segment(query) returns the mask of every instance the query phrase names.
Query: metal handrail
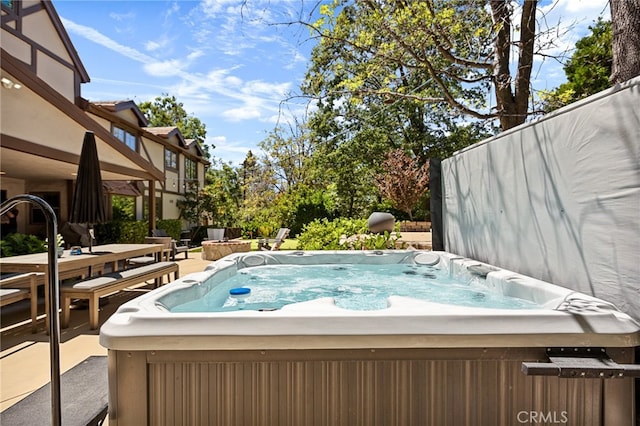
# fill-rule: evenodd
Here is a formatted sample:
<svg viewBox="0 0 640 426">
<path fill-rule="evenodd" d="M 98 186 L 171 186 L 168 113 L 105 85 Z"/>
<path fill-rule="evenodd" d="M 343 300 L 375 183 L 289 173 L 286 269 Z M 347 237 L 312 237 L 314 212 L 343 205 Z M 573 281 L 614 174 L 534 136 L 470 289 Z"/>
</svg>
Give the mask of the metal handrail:
<svg viewBox="0 0 640 426">
<path fill-rule="evenodd" d="M 25 194 L 15 196 L 0 204 L 0 216 L 8 212 L 17 205 L 24 202 L 32 203 L 42 210 L 47 220 L 48 258 L 49 314 L 50 358 L 52 426 L 61 426 L 60 370 L 60 357 L 59 353 L 60 337 L 59 306 L 59 291 L 58 272 L 57 249 L 56 245 L 57 231 L 57 218 L 51 206 L 41 198 L 32 195 Z"/>
</svg>

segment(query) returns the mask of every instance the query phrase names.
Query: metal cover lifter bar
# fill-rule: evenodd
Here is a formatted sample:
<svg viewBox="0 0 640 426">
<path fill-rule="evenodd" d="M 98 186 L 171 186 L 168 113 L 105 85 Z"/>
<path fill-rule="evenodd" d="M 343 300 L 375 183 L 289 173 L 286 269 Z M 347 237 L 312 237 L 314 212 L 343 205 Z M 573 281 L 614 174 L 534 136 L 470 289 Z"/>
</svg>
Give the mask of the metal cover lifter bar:
<svg viewBox="0 0 640 426">
<path fill-rule="evenodd" d="M 536 376 L 555 376 L 563 378 L 611 378 L 640 377 L 640 365 L 632 364 L 619 364 L 612 360 L 607 354 L 605 348 L 586 348 L 548 348 L 546 352 L 550 362 L 523 362 L 521 370 L 525 375 Z"/>
</svg>

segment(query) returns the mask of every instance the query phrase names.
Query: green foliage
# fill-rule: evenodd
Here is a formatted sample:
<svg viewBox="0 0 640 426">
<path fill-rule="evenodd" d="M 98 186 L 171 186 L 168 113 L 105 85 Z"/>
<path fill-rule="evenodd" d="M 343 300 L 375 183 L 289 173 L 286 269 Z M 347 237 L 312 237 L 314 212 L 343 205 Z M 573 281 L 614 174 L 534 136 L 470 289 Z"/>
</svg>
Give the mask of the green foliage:
<svg viewBox="0 0 640 426">
<path fill-rule="evenodd" d="M 609 79 L 612 72 L 612 33 L 611 22 L 600 19 L 590 28 L 591 34 L 579 40 L 576 44 L 576 50 L 564 67 L 565 73 L 568 81 L 551 92 L 542 92 L 540 96 L 545 112 L 549 112 L 611 87 Z"/>
<path fill-rule="evenodd" d="M 315 149 L 315 145 L 304 123 L 296 122 L 287 128 L 277 127 L 263 140 L 258 144 L 265 154 L 262 161 L 268 169 L 272 171 L 275 185 L 280 192 L 288 191 L 300 184 L 308 183 L 310 178 L 310 170 L 309 161 Z"/>
<path fill-rule="evenodd" d="M 192 223 L 199 224 L 201 223 L 202 212 L 203 208 L 203 200 L 200 196 L 200 190 L 197 182 L 190 182 L 187 186 L 186 191 L 183 197 L 177 201 L 177 206 L 180 211 L 180 217 Z"/>
<path fill-rule="evenodd" d="M 412 154 L 421 166 L 430 158 L 447 158 L 453 152 L 496 132 L 486 122 L 461 119 L 467 111 L 463 108 L 452 108 L 443 94 L 443 90 L 467 106 L 485 110 L 494 52 L 491 42 L 495 30 L 484 2 L 469 0 L 449 0 L 430 2 L 334 2 L 332 6 L 324 5 L 321 19 L 314 24 L 312 34 L 321 36 L 312 53 L 311 63 L 302 86 L 304 93 L 317 100 L 317 108 L 308 121 L 313 145 L 310 178 L 333 191 L 336 216 L 361 217 L 371 212 L 375 205 L 381 203 L 381 196 L 374 182 L 388 152 L 399 149 Z M 443 57 L 446 50 L 454 56 Z M 462 81 L 476 78 L 475 83 Z"/>
<path fill-rule="evenodd" d="M 403 115 L 398 116 L 400 127 L 424 113 L 420 112 L 427 103 L 442 116 L 458 117 L 462 115 L 477 119 L 500 118 L 504 130 L 525 121 L 527 113 L 527 98 L 535 35 L 528 26 L 521 29 L 519 43 L 511 40 L 511 21 L 522 15 L 522 22 L 535 22 L 535 2 L 525 2 L 519 9 L 504 2 L 487 2 L 483 0 L 437 0 L 408 2 L 338 1 L 320 8 L 321 18 L 310 25 L 312 35 L 321 39 L 312 52 L 312 64 L 305 79 L 304 92 L 320 99 L 320 110 L 333 108 L 358 109 L 364 115 L 377 113 L 372 104 L 385 104 L 395 111 L 395 103 L 402 102 Z M 512 77 L 509 62 L 512 46 L 518 46 L 518 73 Z M 498 107 L 491 113 L 488 107 L 493 96 L 489 91 L 493 84 Z M 514 85 L 500 84 L 510 80 Z M 344 116 L 343 122 L 350 123 L 349 118 Z"/>
<path fill-rule="evenodd" d="M 242 199 L 242 185 L 239 170 L 226 163 L 222 163 L 220 169 L 210 169 L 208 173 L 208 184 L 201 195 L 203 202 L 202 207 L 217 226 L 235 226 L 238 221 Z"/>
<path fill-rule="evenodd" d="M 197 118 L 187 113 L 182 102 L 178 102 L 175 96 L 170 96 L 166 93 L 155 98 L 153 102 L 143 102 L 138 105 L 141 110 L 149 122 L 149 127 L 177 126 L 182 135 L 185 139 L 194 139 L 203 149 L 206 158 L 210 158 L 209 146 L 204 144 L 206 137 L 206 125 Z"/>
<path fill-rule="evenodd" d="M 5 257 L 28 254 L 44 252 L 46 251 L 45 242 L 32 235 L 14 233 L 6 236 L 0 242 L 0 250 L 3 257 Z"/>
<path fill-rule="evenodd" d="M 111 198 L 112 203 L 113 219 L 117 221 L 124 220 L 135 220 L 135 198 L 127 196 L 113 195 Z"/>
<path fill-rule="evenodd" d="M 144 243 L 144 239 L 148 234 L 148 221 L 112 221 L 106 223 L 94 225 L 94 231 L 95 237 L 98 244 L 122 243 L 135 244 Z"/>
<path fill-rule="evenodd" d="M 125 244 L 139 244 L 144 243 L 145 237 L 149 236 L 148 233 L 148 222 L 143 220 L 141 221 L 113 221 L 101 224 L 95 224 L 94 229 L 95 237 L 98 244 L 124 243 Z M 165 220 L 156 220 L 156 229 L 164 229 L 173 239 L 179 239 L 182 228 L 182 222 L 178 219 L 169 219 Z"/>
<path fill-rule="evenodd" d="M 305 226 L 301 234 L 298 235 L 297 242 L 297 249 L 308 250 L 363 250 L 386 249 L 394 249 L 398 247 L 397 241 L 400 236 L 398 232 L 391 233 L 387 232 L 383 234 L 369 234 L 367 220 L 365 219 L 353 219 L 339 218 L 334 220 L 320 219 L 315 220 Z"/>
<path fill-rule="evenodd" d="M 315 190 L 306 189 L 297 191 L 293 209 L 292 208 L 291 217 L 287 225 L 290 229 L 291 235 L 296 235 L 300 233 L 305 225 L 317 219 L 326 218 L 333 218 L 334 212 L 334 200 L 330 191 L 320 189 Z"/>
<path fill-rule="evenodd" d="M 326 219 L 317 219 L 307 224 L 297 238 L 298 240 L 297 248 L 304 250 L 335 250 L 346 249 L 341 243 L 342 236 L 348 236 L 367 233 L 368 228 L 366 219 L 353 219 L 339 218 L 331 221 Z"/>
<path fill-rule="evenodd" d="M 257 236 L 261 238 L 268 238 L 274 236 L 274 235 L 276 228 L 271 225 L 268 224 L 264 225 L 258 226 L 257 231 Z"/>
<path fill-rule="evenodd" d="M 167 219 L 163 220 L 156 220 L 156 229 L 164 229 L 167 233 L 170 236 L 174 239 L 179 240 L 181 235 L 182 227 L 182 222 L 178 219 Z"/>
<path fill-rule="evenodd" d="M 279 227 L 282 220 L 280 213 L 275 206 L 279 195 L 274 177 L 274 171 L 266 164 L 262 162 L 249 151 L 245 160 L 239 173 L 241 184 L 241 207 L 238 215 L 242 228 L 254 228 L 266 223 Z"/>
<path fill-rule="evenodd" d="M 365 234 L 355 235 L 342 240 L 341 245 L 341 249 L 354 250 L 384 250 L 400 248 L 404 248 L 404 243 L 399 244 L 400 232 L 391 233 L 386 231 L 382 234 Z"/>
<path fill-rule="evenodd" d="M 64 248 L 65 246 L 65 242 L 63 237 L 61 234 L 57 234 L 56 237 L 55 247 L 60 247 Z M 48 239 L 45 239 L 45 241 L 44 246 L 47 251 L 48 249 Z"/>
</svg>

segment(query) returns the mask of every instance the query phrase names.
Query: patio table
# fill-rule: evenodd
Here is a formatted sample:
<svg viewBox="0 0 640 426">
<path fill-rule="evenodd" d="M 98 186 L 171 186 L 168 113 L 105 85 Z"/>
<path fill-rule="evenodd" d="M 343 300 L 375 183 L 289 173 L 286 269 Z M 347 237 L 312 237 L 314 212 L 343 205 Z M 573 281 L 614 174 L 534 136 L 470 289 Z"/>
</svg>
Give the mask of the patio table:
<svg viewBox="0 0 640 426">
<path fill-rule="evenodd" d="M 58 273 L 84 269 L 90 270 L 103 265 L 110 265 L 112 271 L 117 270 L 118 263 L 129 258 L 147 255 L 157 256 L 164 249 L 164 244 L 107 244 L 92 247 L 93 253 L 89 253 L 88 248 L 82 248 L 82 254 L 72 256 L 70 250 L 65 250 L 62 256 L 58 258 Z M 0 269 L 1 273 L 12 272 L 37 272 L 44 273 L 46 326 L 48 330 L 49 312 L 48 306 L 49 288 L 48 265 L 48 256 L 46 252 L 0 258 Z"/>
</svg>

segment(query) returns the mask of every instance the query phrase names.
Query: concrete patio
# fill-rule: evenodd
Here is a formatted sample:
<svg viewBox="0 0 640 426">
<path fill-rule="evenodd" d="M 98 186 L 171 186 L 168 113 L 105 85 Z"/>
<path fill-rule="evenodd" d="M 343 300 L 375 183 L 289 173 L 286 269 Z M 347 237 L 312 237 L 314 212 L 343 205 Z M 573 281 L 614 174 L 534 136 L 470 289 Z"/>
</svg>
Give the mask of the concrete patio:
<svg viewBox="0 0 640 426">
<path fill-rule="evenodd" d="M 49 339 L 45 331 L 43 314 L 38 316 L 38 333 L 32 334 L 29 322 L 29 301 L 25 301 L 2 308 L 0 319 L 0 400 L 0 411 L 4 410 L 40 387 L 50 381 L 49 352 Z M 87 309 L 72 310 L 70 327 L 61 330 L 60 347 L 61 372 L 66 371 L 92 355 L 107 355 L 107 350 L 98 344 L 99 330 L 90 330 L 88 313 Z M 121 304 L 137 296 L 142 292 L 149 291 L 151 286 L 118 293 L 107 298 L 108 303 L 100 308 L 100 324 L 110 317 Z M 184 259 L 181 255 L 178 261 L 181 276 L 194 272 L 202 271 L 209 262 L 201 259 L 200 253 L 189 253 L 189 259 Z M 44 300 L 40 300 L 40 313 L 44 313 Z"/>
<path fill-rule="evenodd" d="M 50 381 L 49 350 L 49 339 L 45 331 L 44 320 L 44 300 L 40 300 L 38 327 L 38 333 L 32 334 L 29 320 L 29 300 L 2 307 L 0 319 L 0 411 L 3 411 Z M 107 355 L 107 350 L 98 343 L 99 330 L 90 330 L 88 311 L 84 309 L 72 310 L 70 327 L 61 330 L 60 363 L 61 372 L 65 372 L 92 355 Z M 120 292 L 107 298 L 108 302 L 100 308 L 100 326 L 114 313 L 121 304 L 151 289 L 150 286 Z M 180 276 L 203 270 L 211 261 L 201 259 L 200 252 L 190 252 L 187 260 L 181 256 L 177 259 L 180 269 Z M 431 234 L 427 232 L 404 232 L 401 239 L 416 247 L 425 248 L 430 247 Z"/>
</svg>

